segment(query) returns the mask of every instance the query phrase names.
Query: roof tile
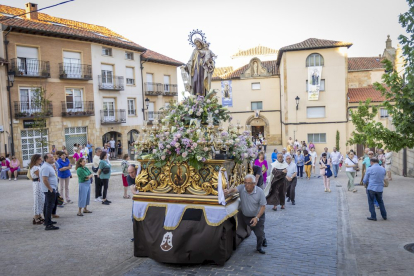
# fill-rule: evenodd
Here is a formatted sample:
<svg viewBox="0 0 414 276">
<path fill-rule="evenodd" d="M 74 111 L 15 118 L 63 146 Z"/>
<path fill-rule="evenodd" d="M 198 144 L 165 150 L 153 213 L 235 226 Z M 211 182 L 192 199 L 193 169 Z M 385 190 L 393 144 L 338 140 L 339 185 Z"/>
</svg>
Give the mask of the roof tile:
<svg viewBox="0 0 414 276">
<path fill-rule="evenodd" d="M 235 79 L 236 79 L 240 78 L 241 74 L 245 72 L 249 65 L 250 64 L 247 64 L 233 71 L 226 74 L 214 77 L 213 75 L 213 80 Z M 267 68 L 268 72 L 272 75 L 278 75 L 278 67 L 276 63 L 276 59 L 271 61 L 262 61 L 261 64 L 265 67 Z"/>
<path fill-rule="evenodd" d="M 144 58 L 150 62 L 161 63 L 170 65 L 179 66 L 184 65 L 184 63 L 171 58 L 156 52 L 148 49 L 143 55 L 143 59 Z"/>
<path fill-rule="evenodd" d="M 358 103 L 361 101 L 365 101 L 370 98 L 372 102 L 381 102 L 386 100 L 386 98 L 382 95 L 380 91 L 376 90 L 373 86 L 366 86 L 368 87 L 354 88 L 349 88 L 348 91 L 349 103 Z"/>
<path fill-rule="evenodd" d="M 384 64 L 380 62 L 384 59 L 377 57 L 351 57 L 349 58 L 348 59 L 348 71 L 358 71 L 367 70 L 380 69 L 384 69 Z"/>
<path fill-rule="evenodd" d="M 258 45 L 260 46 L 255 47 L 245 50 L 239 50 L 238 53 L 234 54 L 232 57 L 232 58 L 236 57 L 245 56 L 250 56 L 269 55 L 273 55 L 278 53 L 278 50 L 263 46 Z"/>
</svg>

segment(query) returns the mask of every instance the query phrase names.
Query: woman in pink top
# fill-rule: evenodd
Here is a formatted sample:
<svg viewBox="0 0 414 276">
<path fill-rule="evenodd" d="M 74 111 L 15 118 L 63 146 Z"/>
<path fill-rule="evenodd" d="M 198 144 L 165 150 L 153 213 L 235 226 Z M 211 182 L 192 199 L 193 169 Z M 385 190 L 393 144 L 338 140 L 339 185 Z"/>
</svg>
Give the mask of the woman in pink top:
<svg viewBox="0 0 414 276">
<path fill-rule="evenodd" d="M 2 179 L 7 179 L 7 175 L 10 169 L 10 164 L 8 160 L 2 156 L 0 156 L 0 164 L 1 168 L 0 177 Z M 12 178 L 8 179 L 11 180 L 11 179 Z"/>
<path fill-rule="evenodd" d="M 259 166 L 261 169 L 262 167 L 263 180 L 264 185 L 266 183 L 267 175 L 268 165 L 266 160 L 264 160 L 264 153 L 262 152 L 260 152 L 258 156 L 259 158 L 255 160 L 254 165 Z"/>
<path fill-rule="evenodd" d="M 12 159 L 10 163 L 9 180 L 11 180 L 12 175 L 14 175 L 14 179 L 16 182 L 18 173 L 20 170 L 20 163 L 18 159 L 14 156 L 12 156 Z"/>
<path fill-rule="evenodd" d="M 81 158 L 83 157 L 82 153 L 81 153 L 79 148 L 78 147 L 74 155 L 73 154 L 73 158 L 77 161 Z"/>
</svg>

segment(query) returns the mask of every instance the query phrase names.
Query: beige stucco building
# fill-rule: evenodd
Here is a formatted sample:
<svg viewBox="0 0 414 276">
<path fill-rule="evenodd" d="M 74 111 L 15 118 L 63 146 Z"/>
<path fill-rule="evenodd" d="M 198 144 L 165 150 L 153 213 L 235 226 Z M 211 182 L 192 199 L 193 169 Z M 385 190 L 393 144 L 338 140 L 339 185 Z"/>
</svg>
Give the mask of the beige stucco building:
<svg viewBox="0 0 414 276">
<path fill-rule="evenodd" d="M 374 104 L 383 100 L 380 93 L 372 87 L 372 83 L 379 82 L 384 71 L 381 59 L 388 58 L 401 67 L 401 59 L 396 58 L 399 49 L 392 48 L 391 41 L 388 37 L 384 54 L 376 57 L 348 57 L 348 50 L 352 43 L 311 38 L 299 43 L 287 46 L 277 50 L 261 46 L 239 52 L 232 57 L 242 55 L 249 59 L 248 63 L 238 68 L 232 64 L 215 70 L 212 87 L 220 91 L 223 98 L 226 85 L 231 85 L 232 99 L 232 104 L 229 108 L 234 120 L 239 120 L 242 125 L 251 125 L 252 134 L 263 133 L 269 144 L 286 146 L 289 136 L 299 141 L 314 142 L 317 152 L 322 152 L 324 147 L 333 148 L 336 144 L 336 133 L 340 135 L 339 145 L 342 152 L 352 148 L 361 150 L 361 146 L 355 145 L 346 146 L 346 143 L 354 128 L 349 116 L 349 110 L 357 107 L 359 102 L 371 98 Z M 317 99 L 310 97 L 308 90 L 309 71 L 317 67 L 321 68 L 319 95 Z M 380 110 L 377 119 L 385 124 L 388 122 L 385 108 Z M 274 60 L 268 59 L 273 54 Z"/>
<path fill-rule="evenodd" d="M 2 109 L 0 117 L 0 124 L 5 130 L 0 132 L 1 144 L 0 154 L 12 150 L 25 167 L 34 153 L 49 152 L 54 144 L 59 151 L 64 145 L 72 155 L 74 143 L 85 144 L 89 141 L 96 147 L 101 146 L 112 138 L 121 142 L 123 153 L 130 152 L 128 146 L 143 123 L 146 108 L 144 96 L 148 95 L 150 112 L 145 117 L 152 117 L 153 113 L 171 99 L 176 98 L 177 69 L 182 63 L 137 44 L 104 27 L 50 16 L 46 14 L 37 12 L 37 4 L 27 3 L 24 9 L 0 5 L 0 15 L 2 19 L 1 39 L 7 42 L 1 45 L 1 80 L 0 94 Z M 46 90 L 46 104 L 38 104 L 38 93 L 42 90 Z M 154 77 L 154 84 L 144 86 L 145 78 L 149 73 Z M 14 75 L 14 82 L 6 82 L 7 74 Z M 7 86 L 11 86 L 9 102 Z M 38 125 L 44 122 L 44 128 Z"/>
</svg>

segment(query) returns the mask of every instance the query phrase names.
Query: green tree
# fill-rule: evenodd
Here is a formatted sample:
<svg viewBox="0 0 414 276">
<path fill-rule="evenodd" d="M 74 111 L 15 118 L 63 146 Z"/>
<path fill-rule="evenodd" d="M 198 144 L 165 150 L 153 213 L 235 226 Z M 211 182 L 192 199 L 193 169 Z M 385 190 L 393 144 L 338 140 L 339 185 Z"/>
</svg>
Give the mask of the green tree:
<svg viewBox="0 0 414 276">
<path fill-rule="evenodd" d="M 385 73 L 382 77 L 383 84 L 375 83 L 374 87 L 381 92 L 385 99 L 379 106 L 384 107 L 387 111 L 392 120 L 395 130 L 391 130 L 386 127 L 380 122 L 375 122 L 374 118 L 378 111 L 378 107 L 372 106 L 369 100 L 363 103 L 361 102 L 356 112 L 351 112 L 352 121 L 356 128 L 352 137 L 348 140 L 347 144 L 364 144 L 373 147 L 385 147 L 393 151 L 398 151 L 406 147 L 410 148 L 414 148 L 414 46 L 414 0 L 407 0 L 409 9 L 406 13 L 399 15 L 399 22 L 406 31 L 407 35 L 400 35 L 398 39 L 401 45 L 404 62 L 404 72 L 397 72 L 393 66 L 392 62 L 384 59 Z"/>
<path fill-rule="evenodd" d="M 336 147 L 339 152 L 340 150 L 340 134 L 338 130 L 337 129 L 336 136 Z"/>
<path fill-rule="evenodd" d="M 34 114 L 34 121 L 32 126 L 34 130 L 35 129 L 40 131 L 40 136 L 42 137 L 36 139 L 35 143 L 39 145 L 36 145 L 41 148 L 41 154 L 43 157 L 44 153 L 44 148 L 48 148 L 49 143 L 47 141 L 44 136 L 47 135 L 46 124 L 46 117 L 52 116 L 52 111 L 50 107 L 51 103 L 50 99 L 53 95 L 51 94 L 47 96 L 46 93 L 46 89 L 43 87 L 39 87 L 35 89 L 33 95 L 33 99 L 31 103 L 32 108 L 36 111 Z"/>
</svg>

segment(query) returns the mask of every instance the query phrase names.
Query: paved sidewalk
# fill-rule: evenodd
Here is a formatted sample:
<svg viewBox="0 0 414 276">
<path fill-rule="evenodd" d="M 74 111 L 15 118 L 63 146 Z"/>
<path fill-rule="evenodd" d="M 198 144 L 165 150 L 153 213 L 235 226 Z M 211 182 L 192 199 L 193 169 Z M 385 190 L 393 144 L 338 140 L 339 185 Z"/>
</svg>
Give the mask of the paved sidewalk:
<svg viewBox="0 0 414 276">
<path fill-rule="evenodd" d="M 387 212 L 387 221 L 382 220 L 379 209 L 376 209 L 378 221 L 369 221 L 365 218 L 370 216 L 367 199 L 366 191 L 363 186 L 357 186 L 358 192 L 355 194 L 344 191 L 346 193 L 349 210 L 349 223 L 353 240 L 355 257 L 358 271 L 358 275 L 391 275 L 395 276 L 400 275 L 414 275 L 414 254 L 403 249 L 404 245 L 410 243 L 414 243 L 414 210 L 413 206 L 414 184 L 414 178 L 406 178 L 399 176 L 393 176 L 393 181 L 390 181 L 389 187 L 384 188 L 383 196 L 384 202 Z M 360 177 L 354 182 L 359 183 Z M 346 184 L 341 188 L 346 189 Z"/>
</svg>

